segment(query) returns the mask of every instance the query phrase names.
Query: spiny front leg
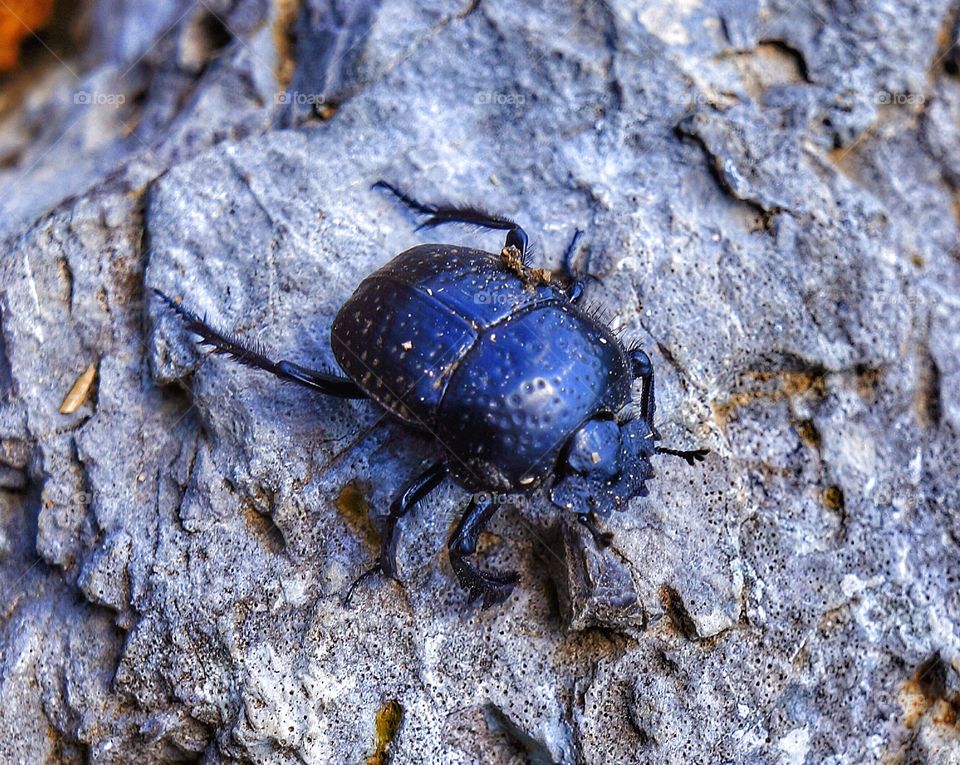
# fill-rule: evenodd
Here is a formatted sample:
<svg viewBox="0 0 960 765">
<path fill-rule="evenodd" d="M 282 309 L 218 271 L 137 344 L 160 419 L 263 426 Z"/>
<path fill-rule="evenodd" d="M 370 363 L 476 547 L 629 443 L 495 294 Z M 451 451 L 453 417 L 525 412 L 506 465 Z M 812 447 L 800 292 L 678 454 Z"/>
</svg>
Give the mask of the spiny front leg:
<svg viewBox="0 0 960 765">
<path fill-rule="evenodd" d="M 630 353 L 634 376 L 642 381 L 642 389 L 640 406 L 641 416 L 647 423 L 656 441 L 661 437 L 654 423 L 655 407 L 655 387 L 653 366 L 647 354 L 639 349 L 633 349 Z M 709 449 L 681 450 L 657 446 L 654 451 L 658 454 L 665 454 L 680 457 L 692 466 L 697 462 L 704 460 L 709 453 Z"/>
<path fill-rule="evenodd" d="M 677 450 L 665 447 L 656 447 L 656 454 L 666 454 L 676 456 L 685 460 L 688 464 L 692 466 L 699 461 L 703 461 L 709 452 L 709 450 L 704 448 L 692 450 Z"/>
</svg>

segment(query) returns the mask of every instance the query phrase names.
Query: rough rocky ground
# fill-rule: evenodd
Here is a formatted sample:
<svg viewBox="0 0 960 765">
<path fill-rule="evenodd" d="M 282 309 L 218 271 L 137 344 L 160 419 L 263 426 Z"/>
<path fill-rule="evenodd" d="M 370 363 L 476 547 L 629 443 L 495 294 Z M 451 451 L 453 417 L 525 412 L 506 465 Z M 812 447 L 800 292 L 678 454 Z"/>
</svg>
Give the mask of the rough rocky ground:
<svg viewBox="0 0 960 765">
<path fill-rule="evenodd" d="M 82 43 L 27 58 L 28 71 L 5 82 L 0 113 L 0 485 L 0 762 L 539 763 L 960 764 L 960 195 L 959 7 L 941 0 L 830 2 L 820 0 L 531 3 L 323 2 L 101 0 L 89 7 Z M 326 331 L 337 308 L 365 274 L 426 235 L 369 184 L 380 177 L 409 184 L 423 197 L 476 201 L 518 217 L 538 239 L 540 263 L 552 268 L 575 226 L 587 231 L 579 256 L 597 276 L 589 297 L 649 350 L 657 367 L 661 429 L 672 444 L 713 449 L 704 467 L 660 462 L 652 493 L 608 520 L 616 545 L 604 554 L 544 500 L 503 513 L 482 543 L 491 564 L 520 567 L 522 583 L 501 610 L 466 610 L 442 547 L 467 495 L 447 483 L 407 521 L 400 556 L 404 588 L 389 583 L 362 590 L 352 611 L 338 605 L 343 588 L 375 553 L 377 520 L 393 490 L 431 456 L 430 444 L 387 422 L 368 403 L 322 400 L 220 359 L 204 359 L 150 292 L 159 287 L 271 351 L 317 367 L 333 364 Z M 70 415 L 58 411 L 66 393 L 90 362 L 98 371 L 89 399 Z M 449 229 L 442 238 L 496 247 L 496 237 Z"/>
</svg>

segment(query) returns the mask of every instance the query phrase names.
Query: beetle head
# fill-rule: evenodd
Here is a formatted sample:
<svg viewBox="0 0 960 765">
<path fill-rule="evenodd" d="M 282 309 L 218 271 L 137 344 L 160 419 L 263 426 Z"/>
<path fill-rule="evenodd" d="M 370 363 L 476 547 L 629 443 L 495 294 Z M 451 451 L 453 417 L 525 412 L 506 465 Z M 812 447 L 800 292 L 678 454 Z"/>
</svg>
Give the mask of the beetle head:
<svg viewBox="0 0 960 765">
<path fill-rule="evenodd" d="M 654 453 L 654 436 L 645 420 L 639 418 L 621 423 L 611 417 L 598 417 L 587 421 L 574 433 L 561 457 L 561 478 L 550 492 L 551 500 L 556 506 L 579 513 L 593 512 L 604 515 L 614 509 L 625 509 L 631 497 L 647 495 L 645 482 L 653 476 L 653 470 L 648 458 Z"/>
</svg>

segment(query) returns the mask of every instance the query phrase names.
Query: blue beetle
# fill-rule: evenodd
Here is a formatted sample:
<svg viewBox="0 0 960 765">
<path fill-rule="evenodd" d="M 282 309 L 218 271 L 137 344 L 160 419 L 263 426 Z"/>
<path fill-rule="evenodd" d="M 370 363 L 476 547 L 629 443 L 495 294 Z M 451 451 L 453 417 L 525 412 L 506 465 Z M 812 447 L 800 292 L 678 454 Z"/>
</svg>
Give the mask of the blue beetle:
<svg viewBox="0 0 960 765">
<path fill-rule="evenodd" d="M 331 329 L 332 352 L 346 376 L 327 374 L 286 361 L 276 362 L 221 331 L 158 291 L 159 295 L 212 351 L 324 394 L 348 398 L 370 398 L 406 424 L 431 434 L 442 455 L 395 496 L 388 511 L 378 561 L 353 582 L 346 596 L 347 603 L 360 581 L 377 572 L 396 579 L 397 522 L 448 475 L 474 495 L 448 542 L 450 564 L 471 601 L 482 598 L 484 608 L 505 601 L 517 581 L 517 573 L 483 572 L 466 559 L 475 552 L 480 533 L 506 497 L 548 487 L 552 503 L 577 514 L 598 545 L 607 546 L 612 536 L 597 529 L 594 515 L 624 508 L 632 497 L 645 495 L 654 453 L 676 455 L 692 463 L 704 459 L 707 449 L 683 451 L 657 446 L 653 367 L 645 351 L 627 347 L 594 313 L 582 308 L 583 285 L 569 265 L 581 232 L 577 230 L 563 257 L 565 279 L 559 284 L 549 272 L 528 265 L 528 236 L 515 221 L 471 207 L 424 204 L 382 180 L 374 185 L 391 193 L 422 220 L 418 229 L 459 222 L 508 232 L 500 254 L 443 244 L 418 245 L 402 253 L 364 280 L 338 312 Z M 632 382 L 642 381 L 638 416 L 617 418 L 631 401 Z"/>
</svg>

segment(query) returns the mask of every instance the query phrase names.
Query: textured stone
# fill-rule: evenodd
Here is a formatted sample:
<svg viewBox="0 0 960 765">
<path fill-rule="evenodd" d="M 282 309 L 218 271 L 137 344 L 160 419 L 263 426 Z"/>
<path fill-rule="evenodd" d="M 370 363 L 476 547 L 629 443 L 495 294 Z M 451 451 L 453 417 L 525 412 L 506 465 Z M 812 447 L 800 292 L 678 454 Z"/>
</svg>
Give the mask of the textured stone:
<svg viewBox="0 0 960 765">
<path fill-rule="evenodd" d="M 124 3 L 95 1 L 85 45 L 36 70 L 33 91 L 12 101 L 0 124 L 0 237 L 7 255 L 0 264 L 0 753 L 2 762 L 363 762 L 379 751 L 395 763 L 955 763 L 960 761 L 960 463 L 957 79 L 951 47 L 957 11 L 944 2 L 797 3 L 712 1 L 641 4 L 367 3 Z M 327 333 L 335 312 L 363 277 L 402 249 L 426 240 L 498 248 L 500 236 L 454 228 L 425 232 L 369 185 L 380 177 L 412 187 L 422 199 L 476 202 L 520 219 L 537 244 L 537 263 L 554 269 L 574 228 L 586 230 L 576 261 L 592 273 L 587 299 L 650 353 L 657 370 L 659 428 L 671 446 L 712 448 L 702 466 L 658 459 L 650 496 L 603 520 L 614 545 L 599 551 L 586 531 L 539 496 L 501 511 L 480 542 L 485 565 L 521 571 L 515 595 L 499 610 L 469 609 L 446 559 L 445 541 L 468 496 L 448 480 L 401 524 L 400 578 L 361 587 L 350 610 L 339 603 L 348 584 L 375 555 L 378 522 L 398 487 L 434 455 L 429 439 L 402 429 L 365 401 L 325 400 L 220 358 L 206 358 L 151 290 L 160 289 L 275 356 L 322 369 L 335 369 Z M 93 362 L 98 375 L 88 400 L 69 416 L 58 408 L 79 374 Z M 377 729 L 385 710 L 401 710 L 394 738 Z"/>
</svg>

